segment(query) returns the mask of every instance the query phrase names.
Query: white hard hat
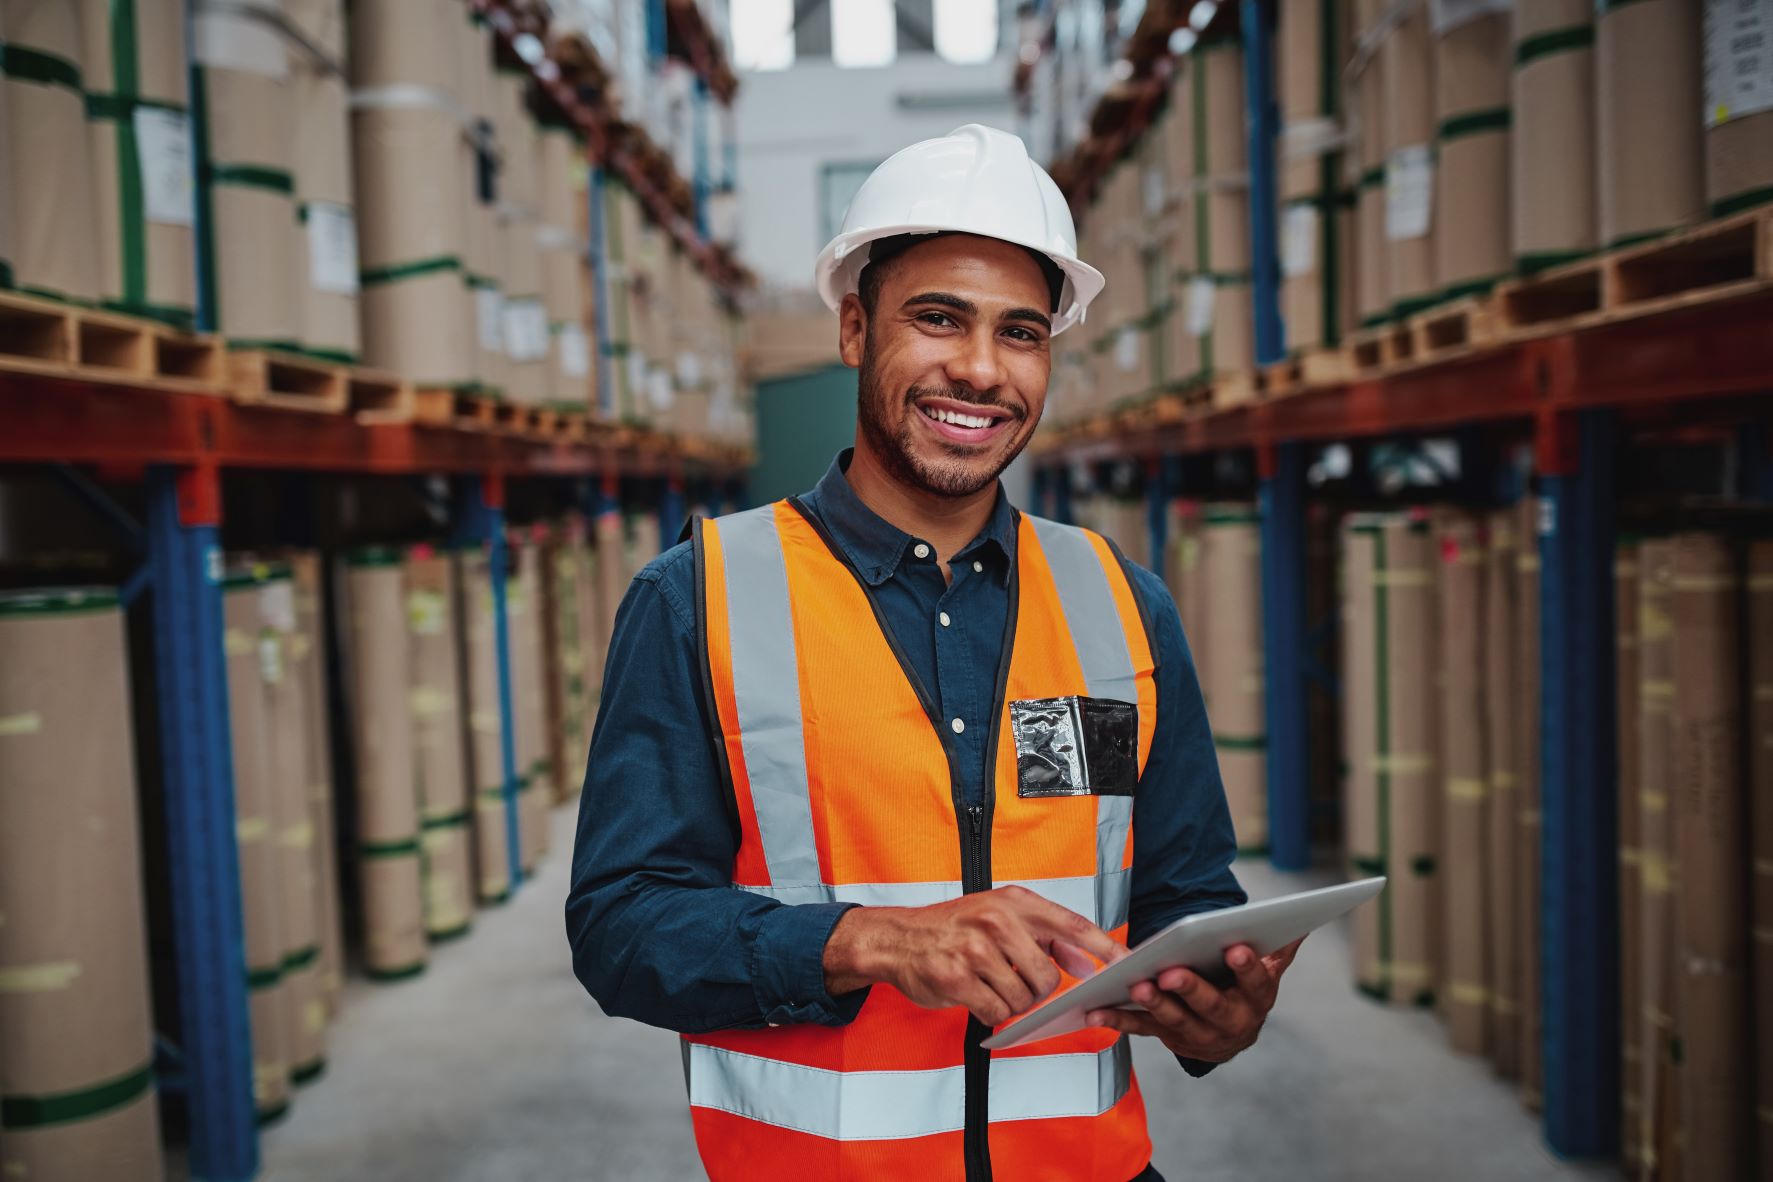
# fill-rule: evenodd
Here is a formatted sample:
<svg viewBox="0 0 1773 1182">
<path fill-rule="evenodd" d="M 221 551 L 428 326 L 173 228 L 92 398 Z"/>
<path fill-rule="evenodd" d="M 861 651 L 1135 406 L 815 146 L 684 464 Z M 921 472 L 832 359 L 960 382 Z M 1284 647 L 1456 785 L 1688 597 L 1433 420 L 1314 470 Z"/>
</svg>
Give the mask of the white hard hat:
<svg viewBox="0 0 1773 1182">
<path fill-rule="evenodd" d="M 910 233 L 961 232 L 1000 239 L 1047 255 L 1065 276 L 1051 329 L 1055 334 L 1083 320 L 1088 306 L 1105 285 L 1104 275 L 1078 258 L 1076 229 L 1065 198 L 1045 170 L 1030 158 L 1021 140 L 1013 134 L 979 124 L 968 124 L 943 137 L 913 143 L 881 163 L 862 184 L 846 211 L 842 229 L 821 252 L 814 267 L 818 293 L 834 312 L 845 294 L 855 292 L 873 241 Z"/>
</svg>

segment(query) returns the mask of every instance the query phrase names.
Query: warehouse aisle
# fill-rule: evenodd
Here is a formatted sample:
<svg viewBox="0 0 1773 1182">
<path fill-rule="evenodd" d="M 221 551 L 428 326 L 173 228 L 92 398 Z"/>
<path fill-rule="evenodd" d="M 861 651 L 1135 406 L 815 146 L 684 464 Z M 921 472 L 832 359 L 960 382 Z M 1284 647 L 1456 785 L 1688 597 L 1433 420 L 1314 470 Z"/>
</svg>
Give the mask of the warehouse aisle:
<svg viewBox="0 0 1773 1182">
<path fill-rule="evenodd" d="M 483 913 L 468 940 L 439 948 L 425 977 L 393 987 L 356 982 L 333 1034 L 328 1074 L 301 1093 L 289 1117 L 264 1135 L 265 1182 L 603 1182 L 679 1182 L 701 1176 L 689 1134 L 679 1056 L 672 1035 L 602 1017 L 570 974 L 561 915 L 573 818 L 565 809 L 554 817 L 554 848 L 538 877 L 506 909 Z M 1309 941 L 1283 991 L 1282 1005 L 1255 1052 L 1203 1081 L 1189 1081 L 1156 1047 L 1141 1046 L 1139 1060 L 1160 1168 L 1175 1182 L 1305 1179 L 1315 1182 L 1366 1182 L 1374 1176 L 1464 1182 L 1507 1182 L 1612 1177 L 1612 1170 L 1555 1163 L 1539 1147 L 1535 1123 L 1481 1063 L 1452 1056 L 1430 1016 L 1383 1011 L 1356 997 L 1346 982 L 1344 941 L 1332 934 Z M 1253 896 L 1316 884 L 1253 865 L 1241 873 Z"/>
</svg>

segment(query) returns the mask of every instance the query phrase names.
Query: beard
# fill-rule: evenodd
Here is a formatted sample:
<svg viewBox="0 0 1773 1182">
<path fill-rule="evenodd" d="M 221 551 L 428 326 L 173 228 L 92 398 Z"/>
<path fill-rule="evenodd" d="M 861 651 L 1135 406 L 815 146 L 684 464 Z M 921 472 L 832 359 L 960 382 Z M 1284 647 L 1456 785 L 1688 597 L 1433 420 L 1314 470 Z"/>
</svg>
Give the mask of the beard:
<svg viewBox="0 0 1773 1182">
<path fill-rule="evenodd" d="M 1021 453 L 1029 438 L 1021 429 L 1027 411 L 966 387 L 910 387 L 903 396 L 896 396 L 880 381 L 875 367 L 871 337 L 865 340 L 858 382 L 858 422 L 864 439 L 887 472 L 900 483 L 938 497 L 971 497 L 995 483 L 1005 468 Z M 1017 434 L 1011 446 L 994 458 L 937 441 L 936 446 L 948 454 L 936 458 L 919 455 L 915 445 L 913 415 L 922 415 L 915 405 L 917 398 L 936 396 L 971 405 L 1001 408 L 1011 414 Z"/>
</svg>

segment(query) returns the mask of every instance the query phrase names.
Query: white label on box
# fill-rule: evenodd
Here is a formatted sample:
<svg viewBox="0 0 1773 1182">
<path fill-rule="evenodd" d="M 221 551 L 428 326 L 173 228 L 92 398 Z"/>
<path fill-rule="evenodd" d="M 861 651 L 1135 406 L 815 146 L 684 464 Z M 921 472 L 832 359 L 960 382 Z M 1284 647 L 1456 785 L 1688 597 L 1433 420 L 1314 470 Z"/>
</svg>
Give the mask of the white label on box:
<svg viewBox="0 0 1773 1182">
<path fill-rule="evenodd" d="M 1146 169 L 1143 176 L 1145 210 L 1147 214 L 1161 213 L 1165 206 L 1167 198 L 1166 178 L 1162 169 L 1154 165 Z"/>
<path fill-rule="evenodd" d="M 662 413 L 670 410 L 675 402 L 675 391 L 670 371 L 662 367 L 653 367 L 648 374 L 648 398 L 655 410 Z"/>
<path fill-rule="evenodd" d="M 548 331 L 546 313 L 540 301 L 534 298 L 506 300 L 504 307 L 503 325 L 506 351 L 513 361 L 524 363 L 544 361 L 548 354 Z"/>
<path fill-rule="evenodd" d="M 349 206 L 325 202 L 312 202 L 305 206 L 311 283 L 315 291 L 353 296 L 359 289 L 358 254 L 354 212 Z"/>
<path fill-rule="evenodd" d="M 702 369 L 700 356 L 693 351 L 686 350 L 679 352 L 676 358 L 677 383 L 687 388 L 698 388 L 702 383 Z"/>
<path fill-rule="evenodd" d="M 260 632 L 257 647 L 261 676 L 265 684 L 274 685 L 279 684 L 283 678 L 283 653 L 281 640 L 276 632 L 268 629 Z"/>
<path fill-rule="evenodd" d="M 280 633 L 293 633 L 297 631 L 293 584 L 289 581 L 279 581 L 266 584 L 261 591 L 260 604 L 261 618 L 268 627 Z"/>
<path fill-rule="evenodd" d="M 478 343 L 481 351 L 501 354 L 505 351 L 503 326 L 504 304 L 503 295 L 494 287 L 476 287 L 475 295 Z"/>
<path fill-rule="evenodd" d="M 1282 270 L 1286 278 L 1301 278 L 1315 273 L 1317 266 L 1317 245 L 1319 233 L 1319 213 L 1316 207 L 1306 202 L 1288 207 L 1284 212 L 1282 226 Z"/>
<path fill-rule="evenodd" d="M 1187 309 L 1187 327 L 1190 334 L 1197 337 L 1206 336 L 1212 331 L 1217 297 L 1217 286 L 1210 277 L 1195 277 L 1189 282 Z"/>
<path fill-rule="evenodd" d="M 1711 127 L 1773 108 L 1773 0 L 1708 0 L 1705 9 L 1704 81 L 1705 85 L 1705 125 Z"/>
<path fill-rule="evenodd" d="M 582 328 L 575 324 L 566 324 L 554 335 L 562 374 L 570 378 L 581 379 L 590 376 L 591 362 L 588 339 Z"/>
<path fill-rule="evenodd" d="M 191 122 L 183 112 L 139 105 L 133 112 L 132 121 L 137 143 L 137 157 L 141 178 L 144 217 L 151 222 L 189 227 L 195 223 L 195 188 Z"/>
<path fill-rule="evenodd" d="M 1123 326 L 1117 335 L 1114 347 L 1114 356 L 1117 367 L 1123 371 L 1131 371 L 1137 367 L 1139 359 L 1139 332 L 1131 326 Z"/>
<path fill-rule="evenodd" d="M 642 354 L 631 350 L 626 356 L 627 383 L 630 393 L 637 396 L 644 391 L 647 379 L 646 360 Z"/>
<path fill-rule="evenodd" d="M 1430 228 L 1433 191 L 1433 150 L 1427 145 L 1414 145 L 1395 150 L 1389 158 L 1386 171 L 1386 236 L 1389 241 L 1402 241 L 1424 237 Z"/>
<path fill-rule="evenodd" d="M 1431 0 L 1430 13 L 1432 32 L 1438 37 L 1469 22 L 1491 14 L 1508 13 L 1513 7 L 1512 0 Z"/>
</svg>

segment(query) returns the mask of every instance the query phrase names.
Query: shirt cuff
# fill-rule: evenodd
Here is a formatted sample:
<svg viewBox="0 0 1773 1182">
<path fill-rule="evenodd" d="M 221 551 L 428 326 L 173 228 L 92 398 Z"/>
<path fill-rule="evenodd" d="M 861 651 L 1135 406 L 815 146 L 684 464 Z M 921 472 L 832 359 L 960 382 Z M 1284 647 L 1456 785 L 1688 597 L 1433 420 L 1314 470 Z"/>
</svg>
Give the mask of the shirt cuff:
<svg viewBox="0 0 1773 1182">
<path fill-rule="evenodd" d="M 1193 1078 L 1200 1078 L 1211 1072 L 1218 1064 L 1189 1058 L 1177 1055 L 1177 1060 L 1186 1073 Z"/>
<path fill-rule="evenodd" d="M 803 1022 L 839 1027 L 853 1021 L 870 991 L 865 988 L 834 998 L 826 991 L 823 964 L 823 951 L 836 922 L 856 903 L 816 903 L 780 906 L 764 914 L 751 948 L 751 978 L 762 1021 L 772 1026 Z"/>
</svg>

